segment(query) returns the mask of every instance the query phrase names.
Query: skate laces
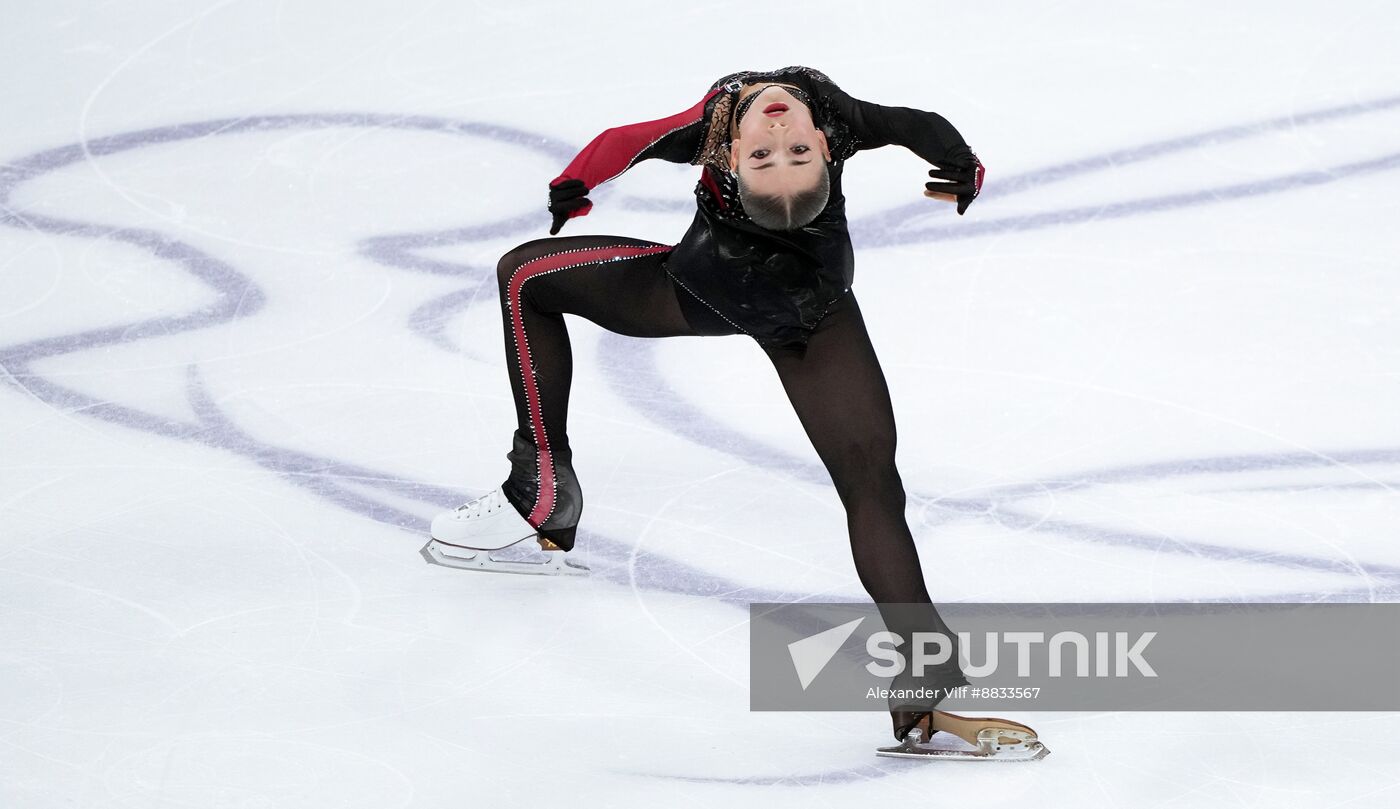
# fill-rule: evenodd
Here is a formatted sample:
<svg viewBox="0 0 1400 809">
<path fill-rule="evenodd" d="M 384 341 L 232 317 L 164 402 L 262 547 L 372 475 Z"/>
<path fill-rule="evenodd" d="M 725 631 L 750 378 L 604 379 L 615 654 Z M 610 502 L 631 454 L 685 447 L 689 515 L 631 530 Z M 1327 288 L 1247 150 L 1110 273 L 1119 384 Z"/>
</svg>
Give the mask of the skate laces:
<svg viewBox="0 0 1400 809">
<path fill-rule="evenodd" d="M 480 497 L 459 506 L 456 510 L 459 516 L 468 517 L 473 517 L 494 511 L 503 504 L 502 495 L 502 490 L 498 488 Z"/>
</svg>

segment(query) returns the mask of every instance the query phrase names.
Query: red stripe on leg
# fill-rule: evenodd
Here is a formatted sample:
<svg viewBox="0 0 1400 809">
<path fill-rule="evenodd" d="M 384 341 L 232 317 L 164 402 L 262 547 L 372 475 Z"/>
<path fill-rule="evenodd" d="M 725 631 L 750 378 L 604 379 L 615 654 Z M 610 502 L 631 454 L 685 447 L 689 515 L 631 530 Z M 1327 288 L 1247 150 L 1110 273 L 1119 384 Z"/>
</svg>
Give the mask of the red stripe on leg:
<svg viewBox="0 0 1400 809">
<path fill-rule="evenodd" d="M 537 528 L 547 520 L 555 505 L 555 472 L 545 427 L 520 305 L 524 283 L 532 278 L 551 272 L 613 260 L 620 260 L 670 251 L 671 246 L 657 245 L 653 246 L 621 246 L 581 249 L 545 256 L 523 264 L 512 274 L 507 291 L 507 300 L 511 311 L 513 339 L 522 377 L 533 436 L 537 450 L 537 467 L 540 476 L 536 500 L 526 521 Z"/>
</svg>

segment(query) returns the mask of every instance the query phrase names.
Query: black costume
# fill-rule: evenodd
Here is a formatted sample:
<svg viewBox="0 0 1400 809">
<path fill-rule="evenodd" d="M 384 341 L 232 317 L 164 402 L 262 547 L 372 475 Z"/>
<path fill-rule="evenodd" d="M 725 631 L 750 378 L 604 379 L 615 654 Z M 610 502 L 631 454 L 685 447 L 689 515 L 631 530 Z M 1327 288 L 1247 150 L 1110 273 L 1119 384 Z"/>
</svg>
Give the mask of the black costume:
<svg viewBox="0 0 1400 809">
<path fill-rule="evenodd" d="M 597 236 L 544 239 L 524 244 L 504 256 L 497 267 L 505 319 L 505 341 L 519 423 L 511 453 L 512 473 L 504 488 L 508 499 L 542 534 L 568 550 L 583 506 L 567 440 L 567 403 L 573 365 L 563 314 L 580 315 L 614 332 L 639 337 L 748 334 L 767 352 L 845 507 L 856 569 L 868 593 L 879 604 L 910 603 L 929 605 L 918 625 L 890 626 L 895 631 L 946 629 L 933 610 L 904 512 L 905 494 L 895 463 L 895 426 L 888 390 L 851 287 L 854 263 L 840 182 L 844 162 L 860 150 L 898 143 L 937 165 L 975 165 L 979 184 L 982 168 L 952 124 L 935 113 L 854 100 L 820 72 L 803 66 L 774 71 L 735 73 L 717 80 L 697 105 L 667 119 L 611 129 L 596 137 L 551 185 L 590 188 L 615 178 L 640 160 L 655 158 L 704 166 L 696 191 L 698 211 L 687 233 L 675 247 L 624 238 Z M 788 84 L 809 108 L 830 149 L 830 198 L 820 216 L 800 230 L 776 232 L 757 227 L 741 209 L 736 178 L 728 170 L 731 120 L 745 84 Z M 925 679 L 945 688 L 967 683 L 955 662 Z M 587 213 L 592 204 L 574 193 L 570 217 Z M 916 712 L 896 716 L 897 735 L 919 718 Z"/>
<path fill-rule="evenodd" d="M 882 106 L 854 99 L 819 71 L 804 67 L 791 67 L 776 71 L 735 73 L 716 80 L 702 101 L 685 112 L 662 120 L 610 129 L 591 142 L 553 183 L 574 179 L 590 188 L 614 178 L 640 160 L 655 159 L 705 166 L 695 190 L 699 210 L 668 263 L 668 272 L 689 295 L 681 299 L 687 318 L 705 332 L 747 333 L 763 346 L 801 345 L 833 303 L 851 289 L 855 261 L 846 222 L 841 180 L 845 161 L 860 151 L 893 144 L 905 146 L 930 163 L 944 165 L 977 162 L 955 127 L 939 114 L 912 109 Z M 799 230 L 778 233 L 758 227 L 745 214 L 739 202 L 737 178 L 728 170 L 730 119 L 737 110 L 741 88 L 756 84 L 781 84 L 796 88 L 796 94 L 807 102 L 815 124 L 825 133 L 832 160 L 828 168 L 831 190 L 826 208 L 815 220 Z"/>
</svg>

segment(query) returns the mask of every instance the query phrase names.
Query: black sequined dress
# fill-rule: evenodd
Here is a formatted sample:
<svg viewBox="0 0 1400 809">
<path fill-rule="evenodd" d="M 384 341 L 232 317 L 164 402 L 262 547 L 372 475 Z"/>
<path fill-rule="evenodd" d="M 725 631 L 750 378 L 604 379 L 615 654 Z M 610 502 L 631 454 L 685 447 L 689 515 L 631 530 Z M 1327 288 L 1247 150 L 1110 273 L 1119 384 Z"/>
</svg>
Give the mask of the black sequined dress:
<svg viewBox="0 0 1400 809">
<path fill-rule="evenodd" d="M 641 160 L 654 158 L 704 167 L 696 187 L 697 211 L 692 224 L 667 261 L 667 272 L 687 294 L 680 297 L 687 317 L 702 333 L 746 333 L 763 346 L 802 346 L 827 310 L 850 290 L 854 275 L 854 255 L 847 226 L 841 180 L 845 162 L 859 151 L 894 144 L 905 146 L 931 164 L 971 160 L 972 153 L 954 126 L 937 113 L 901 107 L 888 107 L 853 99 L 820 71 L 797 65 L 772 71 L 742 71 L 719 78 L 695 107 L 665 119 L 609 129 L 588 145 L 558 179 L 582 179 L 590 189 L 619 175 Z M 797 231 L 772 231 L 757 226 L 742 210 L 736 177 L 728 170 L 731 119 L 744 86 L 773 83 L 796 86 L 809 101 L 814 122 L 824 132 L 830 153 L 830 199 L 819 217 Z"/>
</svg>

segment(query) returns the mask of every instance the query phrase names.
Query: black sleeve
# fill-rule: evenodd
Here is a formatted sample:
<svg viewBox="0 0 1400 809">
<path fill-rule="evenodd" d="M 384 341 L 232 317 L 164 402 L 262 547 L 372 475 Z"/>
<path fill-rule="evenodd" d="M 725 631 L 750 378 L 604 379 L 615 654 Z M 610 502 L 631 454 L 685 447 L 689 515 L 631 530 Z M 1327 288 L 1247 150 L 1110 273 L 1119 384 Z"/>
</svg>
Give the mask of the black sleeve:
<svg viewBox="0 0 1400 809">
<path fill-rule="evenodd" d="M 972 153 L 961 134 L 947 119 L 937 113 L 904 107 L 884 106 L 855 99 L 832 83 L 821 89 L 831 109 L 845 120 L 853 136 L 855 149 L 870 149 L 890 145 L 904 146 L 931 164 L 956 163 L 969 159 Z"/>
</svg>

